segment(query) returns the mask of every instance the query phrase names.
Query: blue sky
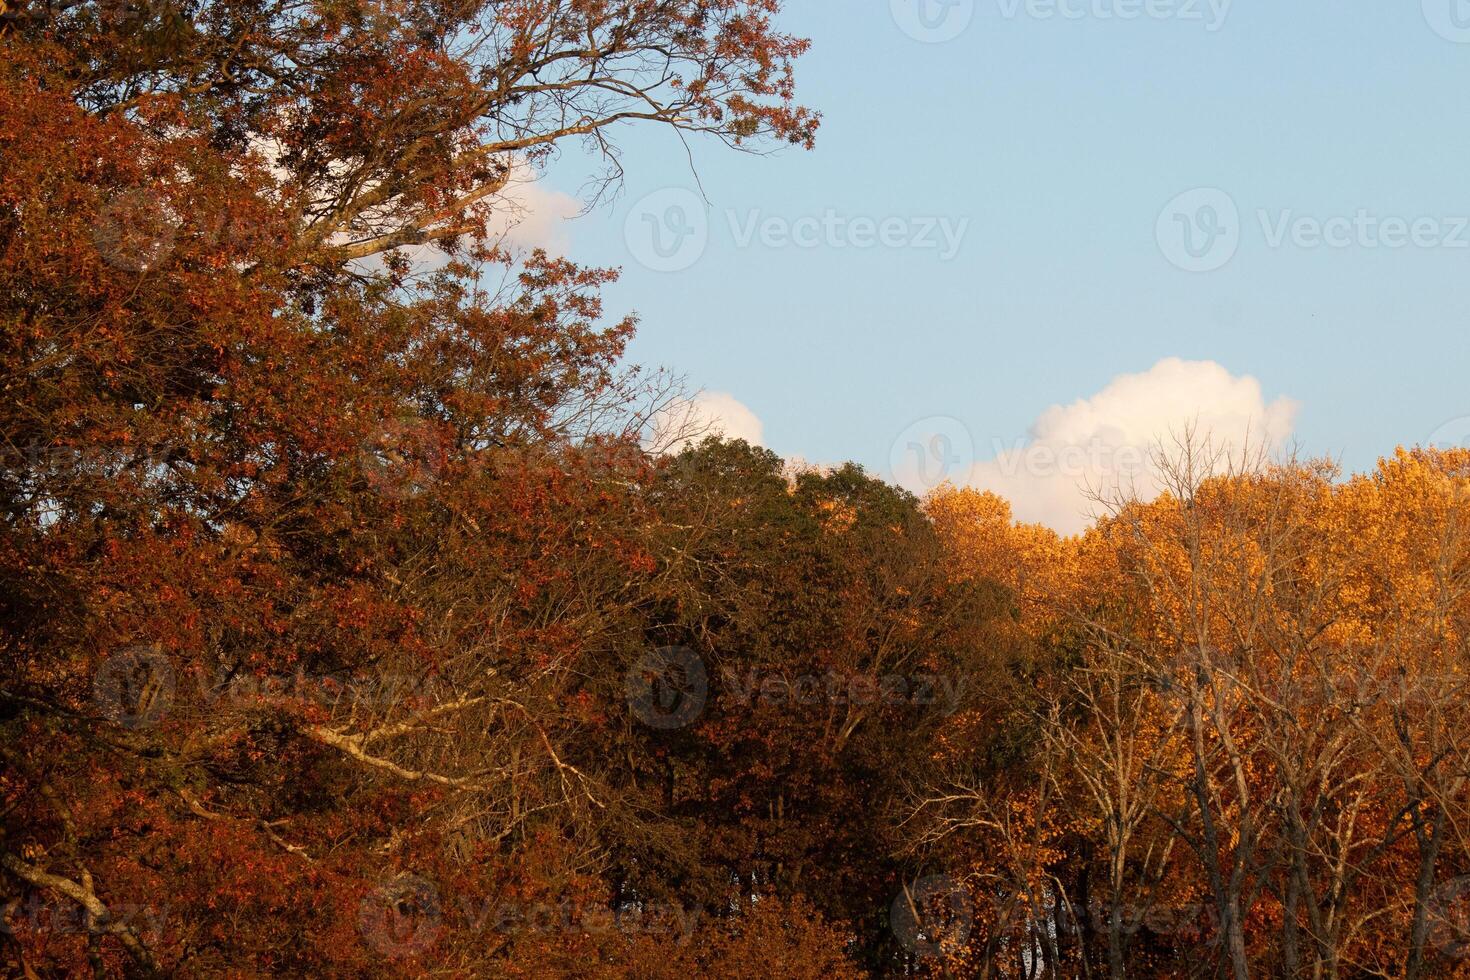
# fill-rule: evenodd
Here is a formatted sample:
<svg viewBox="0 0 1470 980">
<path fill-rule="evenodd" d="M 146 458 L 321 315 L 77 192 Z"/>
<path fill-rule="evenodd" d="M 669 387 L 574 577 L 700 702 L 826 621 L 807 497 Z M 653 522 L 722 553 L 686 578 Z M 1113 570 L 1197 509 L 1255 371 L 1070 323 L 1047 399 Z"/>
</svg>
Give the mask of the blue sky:
<svg viewBox="0 0 1470 980">
<path fill-rule="evenodd" d="M 626 186 L 616 203 L 568 223 L 561 238 L 574 259 L 623 267 L 623 280 L 607 293 L 609 311 L 635 310 L 643 321 L 632 359 L 684 372 L 692 385 L 731 394 L 760 418 L 766 445 L 816 461 L 854 460 L 886 473 L 896 439 L 919 420 L 938 416 L 964 425 L 977 463 L 1025 438 L 1048 408 L 1095 396 L 1119 376 L 1146 372 L 1163 358 L 1216 362 L 1231 375 L 1257 378 L 1264 401 L 1295 400 L 1290 434 L 1308 453 L 1339 455 L 1349 469 L 1364 469 L 1399 443 L 1425 442 L 1448 421 L 1470 416 L 1470 288 L 1470 3 L 1454 0 L 1376 4 L 1243 0 L 1036 0 L 871 0 L 791 5 L 783 24 L 814 41 L 797 77 L 802 100 L 825 114 L 816 149 L 756 157 L 693 140 L 692 164 L 672 134 L 624 131 Z M 675 272 L 649 268 L 639 221 L 700 221 L 665 205 L 700 186 L 707 201 L 697 257 L 677 256 Z M 546 186 L 576 194 L 589 161 L 569 151 L 545 175 Z M 1198 251 L 1224 221 L 1226 235 L 1198 272 L 1176 238 L 1188 231 Z M 947 41 L 918 41 L 917 1 Z M 964 231 L 951 256 L 939 228 Z M 889 242 L 864 242 L 873 232 L 889 219 Z M 658 191 L 655 220 L 638 211 Z"/>
</svg>

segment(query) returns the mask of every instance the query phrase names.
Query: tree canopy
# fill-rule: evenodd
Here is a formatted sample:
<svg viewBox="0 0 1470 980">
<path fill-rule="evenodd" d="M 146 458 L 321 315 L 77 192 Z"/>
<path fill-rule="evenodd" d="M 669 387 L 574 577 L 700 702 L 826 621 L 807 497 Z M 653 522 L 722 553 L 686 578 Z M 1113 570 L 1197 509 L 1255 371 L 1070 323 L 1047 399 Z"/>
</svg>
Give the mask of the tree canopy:
<svg viewBox="0 0 1470 980">
<path fill-rule="evenodd" d="M 599 294 L 617 272 L 507 248 L 498 233 L 510 183 L 574 142 L 599 160 L 588 202 L 617 189 L 625 127 L 655 125 L 743 150 L 812 143 L 820 117 L 796 100 L 793 69 L 808 42 L 781 32 L 778 0 L 152 0 L 0 3 L 0 804 L 0 961 L 16 976 L 941 976 L 1452 976 L 1470 954 L 1466 710 L 1470 453 L 1400 448 L 1369 474 L 1344 476 L 1323 462 L 1236 457 L 1192 436 L 1160 451 L 1170 485 L 1156 500 L 1119 499 L 1080 537 L 1016 523 L 999 497 L 946 486 L 922 501 L 852 465 L 800 469 L 740 440 L 684 438 L 656 453 L 644 437 L 670 390 L 623 359 L 635 319 L 604 313 Z"/>
</svg>

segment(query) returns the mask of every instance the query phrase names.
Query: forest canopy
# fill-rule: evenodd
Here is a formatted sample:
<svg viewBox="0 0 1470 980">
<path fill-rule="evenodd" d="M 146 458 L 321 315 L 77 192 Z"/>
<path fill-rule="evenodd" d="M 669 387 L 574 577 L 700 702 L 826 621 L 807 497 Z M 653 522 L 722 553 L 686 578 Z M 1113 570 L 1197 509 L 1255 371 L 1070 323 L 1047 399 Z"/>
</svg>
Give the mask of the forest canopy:
<svg viewBox="0 0 1470 980">
<path fill-rule="evenodd" d="M 947 485 L 921 499 L 854 466 L 795 467 L 763 448 L 692 432 L 655 447 L 647 433 L 675 389 L 624 358 L 636 320 L 603 311 L 600 292 L 618 273 L 508 246 L 500 235 L 508 182 L 571 145 L 599 162 L 588 203 L 618 192 L 626 131 L 654 126 L 740 151 L 812 146 L 821 118 L 796 97 L 796 65 L 808 41 L 782 32 L 779 0 L 3 0 L 0 25 L 0 961 L 13 976 L 998 977 L 1430 977 L 1470 975 L 1470 647 L 1470 451 L 1399 448 L 1362 475 L 1324 461 L 1262 457 L 1187 429 L 1156 449 L 1163 494 L 1098 500 L 1101 517 L 1076 537 L 1017 522 L 999 496 Z"/>
</svg>

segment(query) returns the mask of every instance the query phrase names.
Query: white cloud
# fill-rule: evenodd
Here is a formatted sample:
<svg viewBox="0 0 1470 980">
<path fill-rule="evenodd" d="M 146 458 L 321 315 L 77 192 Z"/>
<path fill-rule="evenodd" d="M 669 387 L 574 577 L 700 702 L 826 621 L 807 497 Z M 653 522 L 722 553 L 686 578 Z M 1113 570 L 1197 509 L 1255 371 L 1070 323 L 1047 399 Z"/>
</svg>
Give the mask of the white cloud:
<svg viewBox="0 0 1470 980">
<path fill-rule="evenodd" d="M 1251 376 L 1235 376 L 1218 363 L 1167 358 L 1143 373 L 1119 375 L 1094 396 L 1047 409 L 1032 425 L 1029 440 L 1009 447 L 996 443 L 994 459 L 974 464 L 957 482 L 999 493 L 1008 499 L 1018 520 L 1045 524 L 1067 534 L 1083 530 L 1099 510 L 1088 490 L 1108 493 L 1131 488 L 1145 498 L 1156 495 L 1159 485 L 1150 454 L 1160 441 L 1180 434 L 1189 426 L 1217 447 L 1278 449 L 1290 438 L 1298 405 L 1282 396 L 1267 404 L 1258 381 Z"/>
<path fill-rule="evenodd" d="M 489 236 L 512 248 L 531 249 L 542 248 L 553 254 L 566 255 L 570 249 L 569 221 L 582 213 L 583 204 L 576 197 L 550 187 L 531 165 L 524 160 L 517 160 L 512 165 L 506 187 L 490 200 Z M 259 155 L 278 182 L 285 184 L 291 180 L 291 173 L 277 164 L 284 151 L 281 141 L 257 135 L 251 136 L 251 149 Z M 406 247 L 402 251 L 419 271 L 429 271 L 442 267 L 449 259 L 431 243 Z M 356 263 L 367 272 L 382 269 L 381 257 L 375 255 Z"/>
<path fill-rule="evenodd" d="M 554 254 L 566 254 L 570 246 L 567 222 L 581 213 L 582 205 L 577 198 L 550 187 L 524 164 L 516 167 L 506 188 L 497 198 L 491 227 L 492 237 L 500 235 L 507 245 L 528 249 L 543 248 Z"/>
<path fill-rule="evenodd" d="M 569 222 L 581 213 L 582 205 L 576 198 L 547 186 L 527 164 L 518 162 L 513 168 L 508 184 L 491 202 L 487 227 L 490 239 L 499 242 L 511 251 L 541 248 L 554 255 L 566 255 L 570 249 Z M 404 247 L 402 251 L 416 273 L 425 274 L 441 268 L 449 262 L 448 255 L 432 243 Z M 366 273 L 381 271 L 383 267 L 382 255 L 373 255 L 354 263 L 359 270 Z"/>
<path fill-rule="evenodd" d="M 652 420 L 652 431 L 647 443 L 652 450 L 663 452 L 676 451 L 709 435 L 719 435 L 729 439 L 742 439 L 753 445 L 763 445 L 764 425 L 752 410 L 729 393 L 702 391 L 690 398 L 675 399 Z"/>
</svg>

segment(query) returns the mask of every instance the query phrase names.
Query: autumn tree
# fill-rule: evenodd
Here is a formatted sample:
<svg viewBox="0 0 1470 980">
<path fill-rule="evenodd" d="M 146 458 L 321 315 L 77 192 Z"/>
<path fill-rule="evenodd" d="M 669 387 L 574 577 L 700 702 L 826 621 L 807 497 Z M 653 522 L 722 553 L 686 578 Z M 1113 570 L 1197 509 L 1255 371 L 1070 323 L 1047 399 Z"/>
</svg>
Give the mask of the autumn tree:
<svg viewBox="0 0 1470 980">
<path fill-rule="evenodd" d="M 633 322 L 603 319 L 597 292 L 613 275 L 541 254 L 511 256 L 496 239 L 508 187 L 569 140 L 588 140 L 617 177 L 619 126 L 656 124 L 744 147 L 810 142 L 817 118 L 793 102 L 791 63 L 806 45 L 774 28 L 775 2 L 709 4 L 9 4 L 0 36 L 0 280 L 3 476 L 0 480 L 0 657 L 3 663 L 5 901 L 80 910 L 85 929 L 12 929 L 5 953 L 18 969 L 175 970 L 344 974 L 414 972 L 358 934 L 357 911 L 402 904 L 400 876 L 422 876 L 448 901 L 578 894 L 616 902 L 597 875 L 611 835 L 630 816 L 591 733 L 623 721 L 627 706 L 600 681 L 644 642 L 639 591 L 656 567 L 637 490 L 651 471 L 637 438 L 652 390 L 618 363 Z M 442 930 L 412 952 L 467 967 L 536 954 Z M 451 261 L 416 277 L 406 250 L 430 244 Z"/>
</svg>

